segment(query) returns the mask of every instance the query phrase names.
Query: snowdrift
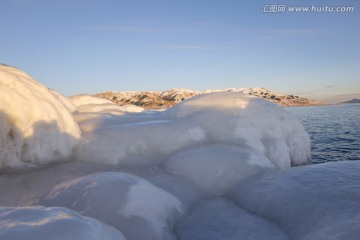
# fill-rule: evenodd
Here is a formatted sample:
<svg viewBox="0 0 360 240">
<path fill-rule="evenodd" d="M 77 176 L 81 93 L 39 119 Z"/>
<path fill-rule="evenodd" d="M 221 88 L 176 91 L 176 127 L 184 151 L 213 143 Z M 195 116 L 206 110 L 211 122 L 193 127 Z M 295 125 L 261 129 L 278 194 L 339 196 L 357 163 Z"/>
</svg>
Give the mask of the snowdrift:
<svg viewBox="0 0 360 240">
<path fill-rule="evenodd" d="M 57 93 L 55 93 L 34 80 L 24 72 L 8 66 L 0 65 L 0 168 L 5 168 L 20 167 L 25 165 L 40 164 L 51 162 L 66 158 L 70 156 L 74 148 L 79 144 L 81 133 L 78 126 L 73 117 L 72 112 L 75 108 L 66 98 Z"/>
</svg>

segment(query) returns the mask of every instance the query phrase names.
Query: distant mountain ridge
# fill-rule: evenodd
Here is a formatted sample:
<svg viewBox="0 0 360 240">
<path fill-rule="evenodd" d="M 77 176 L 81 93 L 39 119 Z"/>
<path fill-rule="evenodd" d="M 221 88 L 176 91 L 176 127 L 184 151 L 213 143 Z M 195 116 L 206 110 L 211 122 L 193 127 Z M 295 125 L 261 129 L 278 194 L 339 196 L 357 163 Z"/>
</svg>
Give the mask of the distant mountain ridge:
<svg viewBox="0 0 360 240">
<path fill-rule="evenodd" d="M 283 106 L 298 106 L 317 105 L 321 105 L 321 102 L 297 96 L 280 93 L 276 93 L 264 88 L 234 88 L 219 90 L 208 90 L 200 91 L 202 90 L 181 89 L 173 88 L 162 92 L 154 91 L 135 91 L 117 92 L 111 91 L 95 94 L 94 96 L 107 99 L 118 105 L 122 105 L 133 104 L 148 109 L 165 109 L 192 97 L 201 95 L 203 94 L 219 92 L 239 92 L 259 97 Z"/>
<path fill-rule="evenodd" d="M 348 101 L 342 102 L 343 103 L 360 103 L 360 99 L 355 98 L 353 99 L 352 99 Z"/>
</svg>

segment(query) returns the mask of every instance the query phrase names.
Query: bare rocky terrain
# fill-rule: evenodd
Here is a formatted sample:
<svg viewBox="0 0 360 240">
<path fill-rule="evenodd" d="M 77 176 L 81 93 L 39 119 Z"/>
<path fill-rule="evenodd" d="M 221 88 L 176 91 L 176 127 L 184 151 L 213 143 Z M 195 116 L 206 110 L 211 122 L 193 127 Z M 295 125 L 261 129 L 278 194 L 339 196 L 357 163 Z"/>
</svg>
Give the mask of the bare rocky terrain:
<svg viewBox="0 0 360 240">
<path fill-rule="evenodd" d="M 93 95 L 95 96 L 107 99 L 120 106 L 129 104 L 133 104 L 144 108 L 145 109 L 165 109 L 192 97 L 215 92 L 240 92 L 262 98 L 283 106 L 299 106 L 322 105 L 322 103 L 318 101 L 298 96 L 284 94 L 282 93 L 276 93 L 264 88 L 235 88 L 220 90 L 204 90 L 204 91 L 185 89 L 178 89 L 174 88 L 162 92 L 154 91 L 135 91 L 119 92 L 109 91 Z"/>
</svg>

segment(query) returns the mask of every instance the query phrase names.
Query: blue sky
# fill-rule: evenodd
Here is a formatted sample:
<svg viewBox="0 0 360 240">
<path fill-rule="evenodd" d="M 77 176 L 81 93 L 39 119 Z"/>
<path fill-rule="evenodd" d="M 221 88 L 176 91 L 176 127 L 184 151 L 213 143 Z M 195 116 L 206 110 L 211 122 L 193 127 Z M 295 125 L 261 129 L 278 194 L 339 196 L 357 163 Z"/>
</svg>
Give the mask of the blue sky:
<svg viewBox="0 0 360 240">
<path fill-rule="evenodd" d="M 165 90 L 170 88 L 217 89 L 236 87 L 265 87 L 275 91 L 315 97 L 350 94 L 355 95 L 360 93 L 360 5 L 358 1 L 292 1 L 189 0 L 13 0 L 2 0 L 0 10 L 1 33 L 0 42 L 0 62 L 20 68 L 45 85 L 66 95 L 72 95 L 82 93 L 96 93 L 108 90 L 120 91 L 133 90 Z M 292 6 L 353 6 L 355 11 L 349 13 L 296 13 L 292 12 L 264 13 L 262 7 L 270 4 Z"/>
</svg>

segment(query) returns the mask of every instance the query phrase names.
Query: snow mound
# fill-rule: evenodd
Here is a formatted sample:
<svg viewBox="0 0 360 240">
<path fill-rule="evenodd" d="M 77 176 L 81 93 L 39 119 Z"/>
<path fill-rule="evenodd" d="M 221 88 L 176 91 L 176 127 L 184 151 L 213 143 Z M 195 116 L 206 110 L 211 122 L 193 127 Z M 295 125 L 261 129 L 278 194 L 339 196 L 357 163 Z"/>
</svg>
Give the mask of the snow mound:
<svg viewBox="0 0 360 240">
<path fill-rule="evenodd" d="M 120 115 L 125 114 L 126 110 L 120 106 L 114 104 L 109 100 L 92 96 L 90 95 L 82 94 L 84 95 L 78 95 L 70 97 L 69 96 L 69 100 L 77 107 L 78 112 L 85 113 L 100 113 L 109 114 Z"/>
<path fill-rule="evenodd" d="M 100 113 L 118 115 L 123 115 L 126 111 L 125 109 L 120 106 L 115 105 L 111 103 L 107 103 L 105 104 L 85 104 L 78 107 L 78 111 L 82 113 Z"/>
<path fill-rule="evenodd" d="M 360 233 L 360 161 L 353 161 L 351 162 L 345 162 L 325 163 L 309 166 L 292 168 L 285 170 L 272 172 L 249 179 L 243 182 L 233 190 L 234 199 L 243 207 L 251 212 L 274 222 L 288 233 L 292 239 L 313 240 L 344 239 L 351 240 L 355 240 L 359 239 Z"/>
<path fill-rule="evenodd" d="M 272 162 L 263 155 L 232 145 L 218 144 L 209 144 L 207 145 L 186 149 L 175 154 L 165 163 L 165 167 L 170 173 L 181 176 L 195 184 L 198 187 L 213 195 L 221 195 L 238 182 L 252 175 L 257 174 L 265 169 L 275 168 Z"/>
<path fill-rule="evenodd" d="M 164 113 L 168 118 L 190 119 L 204 129 L 210 141 L 215 142 L 219 142 L 232 143 L 250 149 L 259 154 L 263 154 L 272 161 L 275 166 L 279 168 L 286 168 L 292 165 L 300 165 L 308 163 L 310 159 L 310 138 L 299 121 L 290 113 L 281 107 L 268 101 L 255 97 L 239 93 L 232 93 L 216 93 L 204 95 L 190 99 L 176 105 Z"/>
<path fill-rule="evenodd" d="M 180 149 L 205 142 L 206 140 L 205 132 L 191 121 L 163 119 L 159 118 L 159 114 L 154 114 L 150 116 L 146 114 L 131 116 L 124 116 L 124 118 L 109 118 L 98 120 L 95 119 L 81 123 L 82 129 L 86 127 L 89 134 L 83 134 L 87 140 L 82 143 L 77 150 L 77 158 L 83 161 L 106 164 L 144 165 L 159 164 L 169 155 Z"/>
<path fill-rule="evenodd" d="M 105 172 L 85 176 L 61 183 L 54 188 L 41 202 L 47 206 L 61 206 L 70 208 L 86 216 L 90 216 L 103 221 L 119 229 L 129 239 L 143 239 L 143 235 L 148 239 L 176 239 L 171 230 L 177 218 L 181 217 L 184 211 L 184 206 L 179 200 L 169 193 L 155 186 L 146 180 L 130 174 Z"/>
<path fill-rule="evenodd" d="M 82 105 L 93 104 L 113 104 L 111 101 L 103 98 L 100 98 L 85 94 L 81 94 L 81 95 L 72 96 L 68 98 L 76 107 L 78 107 Z"/>
<path fill-rule="evenodd" d="M 57 93 L 55 93 L 34 80 L 24 72 L 8 66 L 0 65 L 0 153 L 0 168 L 19 167 L 26 165 L 41 164 L 66 158 L 71 155 L 73 150 L 79 143 L 81 132 L 71 113 L 74 109 L 71 103 L 66 100 L 66 98 Z"/>
<path fill-rule="evenodd" d="M 137 106 L 133 104 L 127 104 L 120 106 L 122 107 L 128 112 L 143 112 L 145 109 L 141 107 Z"/>
<path fill-rule="evenodd" d="M 218 143 L 231 144 L 265 157 L 269 159 L 275 167 L 286 168 L 292 165 L 299 165 L 308 163 L 310 156 L 310 139 L 300 122 L 290 113 L 278 106 L 265 100 L 238 93 L 216 93 L 193 98 L 179 104 L 174 107 L 163 112 L 128 114 L 115 118 L 104 118 L 82 119 L 79 124 L 84 132 L 84 136 L 87 140 L 78 148 L 77 156 L 79 160 L 110 164 L 123 164 L 142 165 L 159 164 L 175 153 L 198 144 Z"/>
<path fill-rule="evenodd" d="M 55 91 L 51 89 L 48 90 L 65 106 L 69 111 L 73 113 L 77 111 L 77 109 L 76 105 L 74 105 L 71 101 L 70 102 L 68 98 Z"/>
<path fill-rule="evenodd" d="M 0 239 L 13 240 L 26 240 L 30 239 L 43 240 L 126 240 L 121 233 L 115 229 L 101 222 L 91 218 L 81 216 L 77 213 L 68 209 L 56 207 L 52 208 L 36 207 L 21 207 L 17 208 L 0 208 Z"/>
<path fill-rule="evenodd" d="M 180 239 L 189 240 L 187 239 L 196 240 L 275 240 L 285 240 L 289 239 L 286 234 L 279 229 L 276 225 L 255 215 L 248 213 L 230 201 L 223 198 L 216 198 L 207 200 L 196 206 L 190 215 L 181 220 L 177 226 L 176 231 Z"/>
</svg>

